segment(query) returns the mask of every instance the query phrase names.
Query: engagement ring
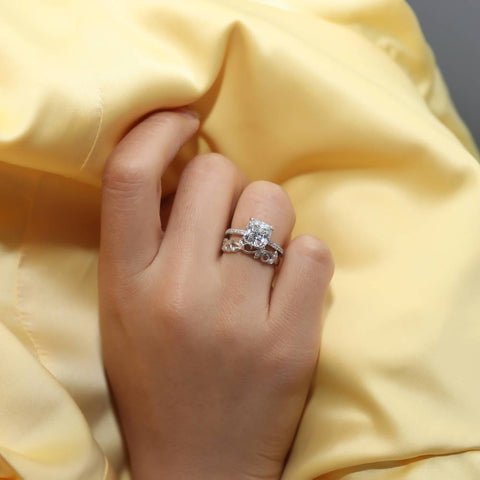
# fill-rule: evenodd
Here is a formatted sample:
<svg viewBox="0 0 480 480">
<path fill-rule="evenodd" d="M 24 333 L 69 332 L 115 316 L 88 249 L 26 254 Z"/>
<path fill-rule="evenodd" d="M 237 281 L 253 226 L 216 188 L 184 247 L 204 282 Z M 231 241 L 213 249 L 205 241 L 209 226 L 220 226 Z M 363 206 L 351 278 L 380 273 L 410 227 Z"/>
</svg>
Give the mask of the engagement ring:
<svg viewBox="0 0 480 480">
<path fill-rule="evenodd" d="M 278 265 L 280 258 L 284 253 L 283 248 L 274 242 L 270 240 L 273 230 L 273 226 L 252 217 L 244 230 L 240 229 L 230 228 L 225 231 L 225 237 L 222 244 L 222 252 L 233 253 L 240 251 L 252 255 L 256 259 L 268 264 Z M 228 237 L 231 235 L 238 235 L 242 237 L 238 240 L 234 240 Z M 272 250 L 267 249 L 269 246 Z"/>
</svg>

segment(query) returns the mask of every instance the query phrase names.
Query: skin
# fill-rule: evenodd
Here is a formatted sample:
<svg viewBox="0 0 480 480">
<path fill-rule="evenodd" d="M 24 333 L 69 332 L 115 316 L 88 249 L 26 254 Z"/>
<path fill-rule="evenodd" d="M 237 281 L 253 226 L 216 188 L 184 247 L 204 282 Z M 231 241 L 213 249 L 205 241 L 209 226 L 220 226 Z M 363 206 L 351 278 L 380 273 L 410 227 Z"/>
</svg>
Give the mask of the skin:
<svg viewBox="0 0 480 480">
<path fill-rule="evenodd" d="M 232 162 L 219 154 L 199 154 L 184 168 L 168 218 L 161 212 L 161 177 L 183 144 L 198 130 L 199 120 L 185 109 L 170 111 L 155 112 L 132 128 L 107 159 L 102 180 L 101 238 L 98 267 L 100 322 L 104 362 L 129 454 L 133 479 L 279 480 L 302 413 L 319 353 L 322 303 L 334 269 L 331 253 L 324 242 L 308 234 L 289 240 L 296 216 L 288 194 L 278 185 L 264 181 L 249 182 Z M 244 228 L 251 216 L 274 226 L 272 241 L 288 247 L 272 288 L 275 269 L 243 253 L 222 253 L 220 247 L 226 227 Z"/>
</svg>

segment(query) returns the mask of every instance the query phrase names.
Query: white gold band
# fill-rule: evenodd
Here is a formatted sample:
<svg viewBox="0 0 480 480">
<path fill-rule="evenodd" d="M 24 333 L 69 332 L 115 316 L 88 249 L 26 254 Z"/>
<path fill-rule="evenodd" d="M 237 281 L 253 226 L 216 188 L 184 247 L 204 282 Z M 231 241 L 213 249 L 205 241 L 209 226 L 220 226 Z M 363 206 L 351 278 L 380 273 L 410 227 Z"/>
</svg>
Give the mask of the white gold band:
<svg viewBox="0 0 480 480">
<path fill-rule="evenodd" d="M 242 229 L 230 228 L 225 231 L 225 237 L 222 244 L 222 252 L 232 253 L 240 251 L 254 256 L 254 258 L 271 265 L 278 265 L 280 261 L 280 257 L 284 254 L 283 248 L 274 242 L 270 240 L 271 235 L 273 230 L 272 226 L 251 217 L 246 229 Z M 236 235 L 243 236 L 238 241 L 227 237 L 231 235 Z M 269 250 L 265 247 L 270 247 L 274 250 Z"/>
<path fill-rule="evenodd" d="M 237 235 L 244 236 L 247 232 L 247 230 L 238 229 L 232 228 L 230 228 L 225 231 L 225 235 Z M 283 256 L 284 252 L 283 248 L 276 243 L 270 240 L 269 239 L 267 245 L 271 246 L 274 250 L 279 251 L 277 252 Z"/>
<path fill-rule="evenodd" d="M 243 238 L 237 241 L 228 238 L 224 238 L 222 245 L 222 251 L 228 253 L 233 253 L 241 251 L 247 254 L 253 255 L 255 259 L 258 259 L 264 263 L 275 265 L 279 265 L 280 257 L 278 251 L 270 251 L 263 249 L 258 249 L 252 248 L 243 242 Z"/>
</svg>

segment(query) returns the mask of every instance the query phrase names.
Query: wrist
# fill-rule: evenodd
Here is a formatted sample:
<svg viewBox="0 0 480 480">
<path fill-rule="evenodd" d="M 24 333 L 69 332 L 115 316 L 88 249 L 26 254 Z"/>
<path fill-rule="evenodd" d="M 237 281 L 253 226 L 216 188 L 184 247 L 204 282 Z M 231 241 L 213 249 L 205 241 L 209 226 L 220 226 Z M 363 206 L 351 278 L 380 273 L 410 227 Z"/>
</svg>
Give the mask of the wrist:
<svg viewBox="0 0 480 480">
<path fill-rule="evenodd" d="M 237 467 L 225 466 L 220 463 L 221 454 L 216 453 L 211 456 L 200 463 L 198 461 L 187 454 L 183 455 L 182 462 L 162 459 L 157 454 L 155 457 L 139 456 L 131 460 L 131 470 L 132 480 L 243 480 L 280 480 L 282 468 L 278 474 L 266 475 L 260 474 L 256 475 L 247 473 L 249 469 L 242 466 Z"/>
</svg>

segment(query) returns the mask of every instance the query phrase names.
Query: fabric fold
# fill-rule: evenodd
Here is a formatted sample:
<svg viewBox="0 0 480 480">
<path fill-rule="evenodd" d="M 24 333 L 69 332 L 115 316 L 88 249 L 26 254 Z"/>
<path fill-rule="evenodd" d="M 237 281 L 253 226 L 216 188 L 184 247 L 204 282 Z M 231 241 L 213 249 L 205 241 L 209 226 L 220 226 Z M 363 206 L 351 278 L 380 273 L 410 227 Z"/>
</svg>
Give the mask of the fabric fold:
<svg viewBox="0 0 480 480">
<path fill-rule="evenodd" d="M 176 157 L 166 175 L 165 195 L 174 191 L 183 167 L 196 153 L 214 151 L 231 158 L 252 180 L 263 179 L 280 183 L 290 194 L 298 216 L 294 234 L 309 233 L 325 239 L 334 254 L 336 269 L 325 314 L 321 354 L 310 397 L 285 469 L 284 480 L 469 479 L 479 478 L 480 389 L 475 365 L 479 364 L 480 266 L 480 155 L 468 129 L 456 111 L 434 56 L 408 3 L 398 0 L 181 0 L 65 1 L 61 3 L 28 0 L 0 1 L 0 281 L 0 472 L 5 478 L 76 480 L 130 479 L 125 450 L 107 388 L 100 353 L 96 287 L 101 175 L 107 157 L 119 140 L 140 117 L 155 110 L 190 104 L 201 114 L 200 132 Z"/>
</svg>

